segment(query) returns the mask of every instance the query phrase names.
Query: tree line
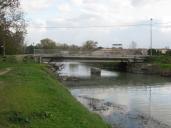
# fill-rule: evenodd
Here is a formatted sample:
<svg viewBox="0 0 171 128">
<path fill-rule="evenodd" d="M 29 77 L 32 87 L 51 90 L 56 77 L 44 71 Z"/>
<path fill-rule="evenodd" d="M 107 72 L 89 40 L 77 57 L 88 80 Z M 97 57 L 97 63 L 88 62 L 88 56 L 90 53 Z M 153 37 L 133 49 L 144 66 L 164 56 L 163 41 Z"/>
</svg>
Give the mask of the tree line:
<svg viewBox="0 0 171 128">
<path fill-rule="evenodd" d="M 19 0 L 0 0 L 0 53 L 2 54 L 4 50 L 8 54 L 19 54 L 23 52 L 24 40 L 24 39 L 26 32 L 25 26 L 26 26 L 24 18 L 24 15 L 20 7 L 20 3 Z"/>
<path fill-rule="evenodd" d="M 52 49 L 67 50 L 86 50 L 84 51 L 94 50 L 102 48 L 103 47 L 98 47 L 98 42 L 91 40 L 87 40 L 89 41 L 84 42 L 82 46 L 74 45 L 76 44 L 69 45 L 65 43 L 58 43 L 52 40 L 53 39 L 51 39 L 47 38 L 43 39 L 40 41 L 41 42 L 35 45 L 31 44 L 31 45 L 25 47 L 25 53 L 28 54 L 32 54 L 34 53 L 34 49 Z"/>
<path fill-rule="evenodd" d="M 30 44 L 32 45 L 25 46 L 25 50 L 24 50 L 25 52 L 24 53 L 28 54 L 32 54 L 34 53 L 34 49 L 57 49 L 66 51 L 69 50 L 73 51 L 75 50 L 79 51 L 77 50 L 88 51 L 101 49 L 104 47 L 99 47 L 98 44 L 98 42 L 91 40 L 85 41 L 82 46 L 74 45 L 76 44 L 69 45 L 65 43 L 58 43 L 52 40 L 52 39 L 47 38 L 40 40 L 40 43 L 35 44 L 37 45 Z M 171 56 L 171 51 L 169 48 L 164 55 L 161 51 L 161 50 L 156 49 L 152 49 L 152 55 L 157 56 L 166 55 Z M 130 49 L 134 49 L 135 54 L 141 54 L 139 50 L 137 48 L 136 50 L 137 43 L 133 41 L 132 41 L 130 45 Z M 151 49 L 148 49 L 148 53 L 146 54 L 151 55 Z"/>
<path fill-rule="evenodd" d="M 148 51 L 148 55 L 151 55 L 151 51 L 153 56 L 163 56 L 161 55 L 171 56 L 171 49 L 170 51 L 169 47 L 165 53 L 162 53 L 162 51 L 158 49 L 149 49 Z"/>
</svg>

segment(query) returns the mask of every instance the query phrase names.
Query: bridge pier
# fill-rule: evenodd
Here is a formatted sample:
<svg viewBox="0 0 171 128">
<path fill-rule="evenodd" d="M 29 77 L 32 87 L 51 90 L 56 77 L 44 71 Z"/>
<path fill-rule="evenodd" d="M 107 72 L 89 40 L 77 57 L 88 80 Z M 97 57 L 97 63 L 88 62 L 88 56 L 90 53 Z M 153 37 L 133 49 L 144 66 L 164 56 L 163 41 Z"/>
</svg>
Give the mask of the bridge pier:
<svg viewBox="0 0 171 128">
<path fill-rule="evenodd" d="M 42 63 L 42 59 L 44 59 L 40 56 L 34 56 L 34 59 L 35 63 Z"/>
<path fill-rule="evenodd" d="M 94 77 L 101 77 L 101 69 L 97 68 L 91 68 L 91 76 Z"/>
</svg>

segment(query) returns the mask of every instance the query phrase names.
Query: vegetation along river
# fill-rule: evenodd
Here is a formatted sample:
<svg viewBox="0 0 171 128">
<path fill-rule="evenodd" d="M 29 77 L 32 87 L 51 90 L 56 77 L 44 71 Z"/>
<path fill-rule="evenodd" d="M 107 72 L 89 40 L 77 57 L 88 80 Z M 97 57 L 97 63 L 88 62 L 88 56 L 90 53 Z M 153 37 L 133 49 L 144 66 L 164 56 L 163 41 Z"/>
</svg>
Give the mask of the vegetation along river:
<svg viewBox="0 0 171 128">
<path fill-rule="evenodd" d="M 122 73 L 113 71 L 101 70 L 101 75 L 94 75 L 91 73 L 92 67 L 85 64 L 80 63 L 76 62 L 60 62 L 65 65 L 62 70 L 58 72 L 63 79 L 63 83 L 68 87 L 74 97 L 90 110 L 95 112 L 99 114 L 103 119 L 114 127 L 116 126 L 120 128 L 170 128 L 171 126 L 171 79 L 157 76 L 144 75 L 138 74 Z M 60 64 L 58 62 L 55 64 Z"/>
</svg>

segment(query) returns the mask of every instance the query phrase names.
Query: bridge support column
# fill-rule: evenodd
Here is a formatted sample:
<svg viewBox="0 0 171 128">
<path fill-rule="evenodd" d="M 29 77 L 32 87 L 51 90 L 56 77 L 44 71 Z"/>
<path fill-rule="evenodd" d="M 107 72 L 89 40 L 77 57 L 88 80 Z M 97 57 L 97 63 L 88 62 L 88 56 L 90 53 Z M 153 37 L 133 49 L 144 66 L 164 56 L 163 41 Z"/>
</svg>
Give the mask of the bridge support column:
<svg viewBox="0 0 171 128">
<path fill-rule="evenodd" d="M 91 68 L 91 76 L 94 77 L 101 77 L 101 69 L 97 68 Z"/>
<path fill-rule="evenodd" d="M 35 63 L 42 63 L 42 57 L 40 56 L 34 56 L 34 59 Z"/>
</svg>

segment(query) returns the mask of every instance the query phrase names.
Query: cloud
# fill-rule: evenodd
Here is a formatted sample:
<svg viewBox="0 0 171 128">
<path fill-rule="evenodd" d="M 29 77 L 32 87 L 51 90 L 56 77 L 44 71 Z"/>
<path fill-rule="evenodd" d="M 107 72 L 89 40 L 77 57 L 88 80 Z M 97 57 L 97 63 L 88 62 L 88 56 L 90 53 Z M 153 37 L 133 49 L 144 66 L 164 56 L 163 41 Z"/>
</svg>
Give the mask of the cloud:
<svg viewBox="0 0 171 128">
<path fill-rule="evenodd" d="M 66 4 L 60 4 L 62 5 L 58 6 L 58 10 L 62 13 L 69 13 L 71 10 L 71 8 L 69 4 L 65 3 Z"/>
<path fill-rule="evenodd" d="M 83 2 L 83 0 L 71 0 L 71 3 L 77 6 L 80 6 Z"/>
<path fill-rule="evenodd" d="M 21 0 L 21 6 L 26 12 L 35 11 L 47 8 L 52 4 L 53 0 Z"/>
<path fill-rule="evenodd" d="M 33 36 L 31 40 L 39 40 L 35 33 L 35 31 L 39 31 L 34 29 L 33 28 L 37 25 L 49 27 L 56 26 L 58 27 L 63 26 L 112 26 L 119 25 L 142 24 L 150 24 L 150 18 L 153 18 L 154 24 L 154 33 L 156 33 L 157 37 L 154 35 L 156 42 L 156 47 L 162 46 L 160 43 L 165 37 L 168 42 L 171 41 L 170 37 L 166 37 L 171 33 L 171 27 L 166 26 L 170 24 L 162 25 L 155 25 L 155 23 L 165 23 L 171 21 L 170 10 L 171 0 L 123 0 L 125 1 L 117 0 L 61 0 L 22 0 L 22 6 L 30 18 L 32 22 L 29 23 L 32 25 L 32 30 L 29 30 L 29 37 Z M 39 36 L 40 39 L 46 36 L 51 37 L 56 40 L 68 42 L 78 42 L 82 43 L 82 41 L 90 39 L 97 40 L 104 46 L 109 46 L 115 40 L 123 40 L 128 43 L 134 40 L 138 42 L 142 42 L 141 46 L 148 47 L 149 33 L 149 26 L 144 27 L 125 27 L 124 29 L 119 27 L 107 28 L 71 29 L 54 29 L 52 30 L 44 28 L 40 29 L 41 36 Z M 164 32 L 166 36 L 162 36 Z"/>
<path fill-rule="evenodd" d="M 139 6 L 137 7 L 148 5 L 152 5 L 156 3 L 163 2 L 163 0 L 130 0 L 132 5 L 135 6 Z"/>
</svg>

